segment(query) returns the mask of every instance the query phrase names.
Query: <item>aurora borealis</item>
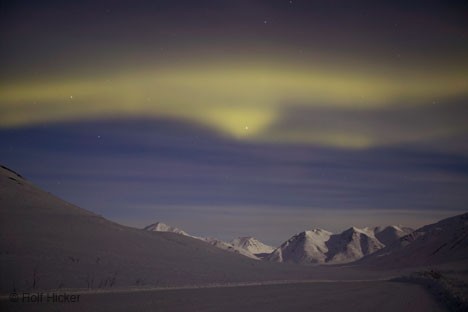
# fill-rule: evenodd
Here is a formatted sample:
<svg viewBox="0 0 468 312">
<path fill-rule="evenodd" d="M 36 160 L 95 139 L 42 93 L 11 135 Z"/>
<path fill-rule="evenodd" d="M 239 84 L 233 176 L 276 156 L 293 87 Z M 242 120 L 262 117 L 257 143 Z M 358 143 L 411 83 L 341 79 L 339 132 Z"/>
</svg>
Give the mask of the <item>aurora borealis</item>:
<svg viewBox="0 0 468 312">
<path fill-rule="evenodd" d="M 283 218 L 289 231 L 299 230 L 315 218 L 326 228 L 339 228 L 343 223 L 335 220 L 344 213 L 361 217 L 362 211 L 373 212 L 362 222 L 371 225 L 384 210 L 394 222 L 421 224 L 435 215 L 466 209 L 468 178 L 468 107 L 468 9 L 464 1 L 385 2 L 359 1 L 135 1 L 2 1 L 1 12 L 0 135 L 4 162 L 54 193 L 82 206 L 124 223 L 143 226 L 144 220 L 161 218 L 197 233 L 204 229 L 190 226 L 186 216 L 200 220 L 231 212 L 232 218 L 219 223 L 235 227 L 246 222 L 238 215 L 249 214 L 275 222 Z M 246 231 L 257 230 L 262 238 L 262 225 L 252 223 Z M 95 178 L 84 182 L 83 171 Z M 220 236 L 233 234 L 212 228 Z M 270 233 L 265 237 L 273 242 L 276 236 Z"/>
</svg>

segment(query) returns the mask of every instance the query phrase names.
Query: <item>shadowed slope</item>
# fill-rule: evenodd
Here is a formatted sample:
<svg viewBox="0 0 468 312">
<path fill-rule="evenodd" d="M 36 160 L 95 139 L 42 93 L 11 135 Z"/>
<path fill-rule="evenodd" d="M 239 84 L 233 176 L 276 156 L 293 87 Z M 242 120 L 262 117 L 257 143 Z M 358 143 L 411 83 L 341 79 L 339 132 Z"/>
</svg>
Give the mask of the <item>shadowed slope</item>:
<svg viewBox="0 0 468 312">
<path fill-rule="evenodd" d="M 468 261 L 468 213 L 442 220 L 434 224 L 424 226 L 401 238 L 396 242 L 357 262 L 359 263 L 375 265 L 381 267 L 406 267 L 428 265 L 459 261 Z"/>
<path fill-rule="evenodd" d="M 378 227 L 374 228 L 374 234 L 377 239 L 386 246 L 388 246 L 399 240 L 402 237 L 409 234 L 415 230 L 412 229 L 407 227 L 393 226 L 389 226 L 385 227 Z"/>
</svg>

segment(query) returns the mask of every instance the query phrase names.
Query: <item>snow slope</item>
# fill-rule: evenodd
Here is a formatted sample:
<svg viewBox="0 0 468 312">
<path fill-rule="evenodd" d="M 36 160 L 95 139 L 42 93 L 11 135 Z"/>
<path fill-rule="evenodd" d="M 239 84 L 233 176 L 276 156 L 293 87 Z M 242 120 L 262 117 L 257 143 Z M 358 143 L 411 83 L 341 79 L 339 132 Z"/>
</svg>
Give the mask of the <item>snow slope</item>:
<svg viewBox="0 0 468 312">
<path fill-rule="evenodd" d="M 373 254 L 360 260 L 359 263 L 388 267 L 403 267 L 436 264 L 459 261 L 468 261 L 468 213 L 442 220 L 434 224 L 427 225 L 401 238 L 397 241 L 393 243 Z"/>
<path fill-rule="evenodd" d="M 218 239 L 212 238 L 203 238 L 203 240 L 212 245 L 223 250 L 224 250 L 236 253 L 252 259 L 259 260 L 259 258 L 255 255 L 246 249 L 235 246 L 232 244 Z"/>
<path fill-rule="evenodd" d="M 259 258 L 252 253 L 247 249 L 235 246 L 232 244 L 218 239 L 201 237 L 189 235 L 188 233 L 176 227 L 173 227 L 161 222 L 157 222 L 147 226 L 142 230 L 161 232 L 170 232 L 190 237 L 200 240 L 207 243 L 220 249 L 238 254 L 252 259 L 259 260 Z"/>
</svg>

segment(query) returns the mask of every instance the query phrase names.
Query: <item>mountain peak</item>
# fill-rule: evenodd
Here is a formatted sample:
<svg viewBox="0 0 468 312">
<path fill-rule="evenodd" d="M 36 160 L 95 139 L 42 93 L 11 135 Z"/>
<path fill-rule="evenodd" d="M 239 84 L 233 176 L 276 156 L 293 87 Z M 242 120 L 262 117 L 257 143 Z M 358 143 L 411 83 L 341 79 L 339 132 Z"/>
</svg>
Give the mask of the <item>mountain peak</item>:
<svg viewBox="0 0 468 312">
<path fill-rule="evenodd" d="M 176 227 L 173 227 L 166 224 L 162 222 L 158 222 L 154 223 L 145 227 L 144 230 L 150 231 L 163 232 L 170 232 L 187 236 L 190 236 L 186 232 Z"/>
<path fill-rule="evenodd" d="M 315 228 L 307 231 L 305 232 L 312 232 L 318 234 L 331 234 L 333 233 L 326 230 L 319 228 Z"/>
<path fill-rule="evenodd" d="M 353 226 L 343 232 L 343 234 L 346 233 L 353 233 L 369 235 L 373 236 L 373 231 L 368 228 L 360 228 Z"/>
<path fill-rule="evenodd" d="M 230 243 L 234 246 L 245 250 L 253 254 L 267 254 L 271 253 L 274 249 L 273 247 L 265 244 L 253 237 L 249 236 L 243 236 L 245 237 L 240 237 L 232 240 Z"/>
<path fill-rule="evenodd" d="M 251 236 L 244 236 L 236 238 L 242 241 L 250 241 L 255 240 L 257 239 Z"/>
<path fill-rule="evenodd" d="M 384 246 L 374 235 L 373 229 L 369 228 L 358 228 L 353 226 L 341 233 L 337 234 L 321 229 L 314 229 L 301 232 L 295 235 L 285 242 L 268 257 L 269 261 L 303 263 L 345 263 L 354 261 L 366 255 L 374 252 Z"/>
</svg>

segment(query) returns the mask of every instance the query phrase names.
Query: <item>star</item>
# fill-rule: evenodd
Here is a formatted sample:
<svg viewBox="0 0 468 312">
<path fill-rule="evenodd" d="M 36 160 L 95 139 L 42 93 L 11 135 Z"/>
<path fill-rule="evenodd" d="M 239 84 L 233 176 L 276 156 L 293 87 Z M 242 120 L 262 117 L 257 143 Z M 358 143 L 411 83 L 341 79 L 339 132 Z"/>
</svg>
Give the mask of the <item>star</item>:
<svg viewBox="0 0 468 312">
<path fill-rule="evenodd" d="M 70 99 L 73 99 L 73 95 L 70 95 Z"/>
<path fill-rule="evenodd" d="M 268 24 L 266 23 L 269 21 L 265 20 L 263 22 L 264 24 Z"/>
<path fill-rule="evenodd" d="M 249 127 L 247 126 L 245 126 L 245 130 L 249 130 Z"/>
</svg>

